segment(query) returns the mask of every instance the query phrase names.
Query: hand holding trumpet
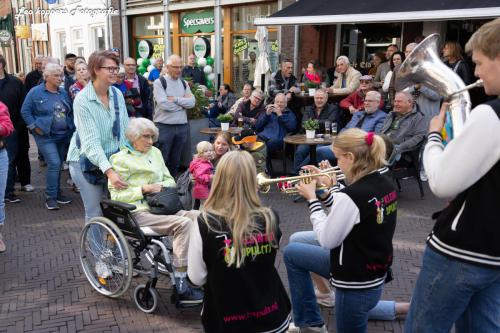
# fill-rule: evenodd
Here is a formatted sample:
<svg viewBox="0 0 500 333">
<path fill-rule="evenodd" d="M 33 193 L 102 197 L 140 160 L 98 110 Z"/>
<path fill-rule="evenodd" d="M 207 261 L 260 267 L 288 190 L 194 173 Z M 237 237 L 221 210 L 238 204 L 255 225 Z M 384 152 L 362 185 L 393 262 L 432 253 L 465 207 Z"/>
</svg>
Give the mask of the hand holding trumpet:
<svg viewBox="0 0 500 333">
<path fill-rule="evenodd" d="M 324 170 L 331 169 L 332 167 L 328 161 L 322 161 L 319 168 L 315 166 L 311 165 L 304 166 L 302 169 L 311 174 L 311 178 L 310 181 L 301 181 L 297 186 L 298 193 L 302 196 L 307 200 L 309 200 L 317 198 L 316 193 L 318 182 L 323 187 L 329 188 L 337 183 L 336 175 L 330 176 L 324 173 Z"/>
</svg>

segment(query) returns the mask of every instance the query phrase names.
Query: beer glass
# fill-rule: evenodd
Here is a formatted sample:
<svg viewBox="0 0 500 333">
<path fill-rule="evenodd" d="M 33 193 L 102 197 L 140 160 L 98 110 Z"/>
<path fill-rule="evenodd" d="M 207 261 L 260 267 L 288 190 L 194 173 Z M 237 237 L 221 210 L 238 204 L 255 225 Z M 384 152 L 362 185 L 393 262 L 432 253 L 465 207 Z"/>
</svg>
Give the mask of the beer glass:
<svg viewBox="0 0 500 333">
<path fill-rule="evenodd" d="M 336 135 L 337 135 L 337 123 L 335 122 L 334 121 L 331 125 L 331 134 Z"/>
<path fill-rule="evenodd" d="M 326 120 L 324 124 L 325 124 L 325 137 L 330 137 L 331 135 L 331 121 Z"/>
<path fill-rule="evenodd" d="M 238 122 L 237 120 L 238 126 L 239 128 L 243 128 L 244 125 L 243 118 L 242 117 L 238 118 Z"/>
</svg>

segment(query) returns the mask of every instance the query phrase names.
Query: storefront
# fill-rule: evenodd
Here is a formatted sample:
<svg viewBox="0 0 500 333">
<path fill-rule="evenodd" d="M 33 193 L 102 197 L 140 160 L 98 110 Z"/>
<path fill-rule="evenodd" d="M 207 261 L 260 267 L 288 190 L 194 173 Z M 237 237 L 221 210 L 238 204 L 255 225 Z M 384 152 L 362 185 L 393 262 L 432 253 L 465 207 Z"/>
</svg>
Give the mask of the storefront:
<svg viewBox="0 0 500 333">
<path fill-rule="evenodd" d="M 216 8 L 209 8 L 189 10 L 170 11 L 169 17 L 170 25 L 170 39 L 172 52 L 181 56 L 183 63 L 187 63 L 187 58 L 194 50 L 196 41 L 201 38 L 208 42 L 206 46 L 207 56 L 217 59 L 219 53 L 221 58 L 221 70 L 214 70 L 221 73 L 225 83 L 229 83 L 235 91 L 239 91 L 245 82 L 252 79 L 252 68 L 251 58 L 258 57 L 259 53 L 255 38 L 256 28 L 253 24 L 255 18 L 268 16 L 278 10 L 278 2 L 268 2 L 250 3 L 243 6 L 223 6 L 221 10 L 221 25 L 219 29 L 222 41 L 222 50 L 216 52 L 216 22 L 214 12 Z M 132 16 L 129 20 L 132 36 L 130 40 L 130 54 L 135 57 L 139 57 L 137 44 L 144 39 L 152 44 L 154 50 L 152 58 L 163 57 L 165 48 L 164 17 L 163 13 Z M 278 68 L 280 46 L 278 28 L 269 28 L 268 51 L 272 72 Z"/>
</svg>

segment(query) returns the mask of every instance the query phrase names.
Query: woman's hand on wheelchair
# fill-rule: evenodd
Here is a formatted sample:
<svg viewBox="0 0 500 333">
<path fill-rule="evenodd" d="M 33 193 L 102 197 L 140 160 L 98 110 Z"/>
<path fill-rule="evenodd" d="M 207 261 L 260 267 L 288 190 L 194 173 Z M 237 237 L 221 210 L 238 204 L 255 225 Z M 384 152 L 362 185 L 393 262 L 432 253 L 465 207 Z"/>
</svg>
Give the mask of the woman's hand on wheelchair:
<svg viewBox="0 0 500 333">
<path fill-rule="evenodd" d="M 162 185 L 158 184 L 144 184 L 146 185 L 142 185 L 142 192 L 145 194 L 156 193 L 161 192 L 162 188 Z"/>
<path fill-rule="evenodd" d="M 117 190 L 122 190 L 127 188 L 128 186 L 128 184 L 124 181 L 123 181 L 118 173 L 117 173 L 112 169 L 108 169 L 106 172 L 106 176 L 107 176 L 109 181 L 113 187 Z"/>
</svg>

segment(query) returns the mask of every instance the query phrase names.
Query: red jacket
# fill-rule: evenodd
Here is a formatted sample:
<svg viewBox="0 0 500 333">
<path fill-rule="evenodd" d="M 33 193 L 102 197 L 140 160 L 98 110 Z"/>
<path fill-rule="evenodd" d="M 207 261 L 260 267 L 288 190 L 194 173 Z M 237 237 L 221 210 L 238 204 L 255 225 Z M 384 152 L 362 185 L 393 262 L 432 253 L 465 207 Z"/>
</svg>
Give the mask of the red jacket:
<svg viewBox="0 0 500 333">
<path fill-rule="evenodd" d="M 364 95 L 362 95 L 361 91 L 358 89 L 340 102 L 340 108 L 345 109 L 349 112 L 349 107 L 352 106 L 357 109 L 359 110 L 363 110 L 364 108 Z M 379 108 L 382 109 L 384 105 L 384 103 L 383 99 L 381 99 Z"/>
<path fill-rule="evenodd" d="M 0 137 L 6 137 L 10 135 L 14 130 L 13 124 L 12 123 L 10 117 L 9 111 L 7 107 L 4 103 L 0 102 Z"/>
<path fill-rule="evenodd" d="M 209 194 L 211 181 L 214 169 L 212 163 L 205 159 L 200 158 L 196 158 L 190 163 L 189 170 L 193 177 L 195 181 L 195 183 L 192 194 L 194 199 L 207 199 Z"/>
</svg>

